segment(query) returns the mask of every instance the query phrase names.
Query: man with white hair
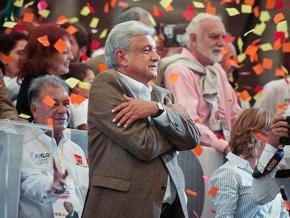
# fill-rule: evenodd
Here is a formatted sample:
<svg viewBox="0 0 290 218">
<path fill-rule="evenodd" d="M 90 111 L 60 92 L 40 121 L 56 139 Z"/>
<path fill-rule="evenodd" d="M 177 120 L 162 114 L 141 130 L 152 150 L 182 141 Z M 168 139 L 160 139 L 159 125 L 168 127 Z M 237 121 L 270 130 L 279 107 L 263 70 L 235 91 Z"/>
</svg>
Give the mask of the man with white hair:
<svg viewBox="0 0 290 218">
<path fill-rule="evenodd" d="M 160 59 L 156 50 L 156 45 L 153 39 L 154 29 L 137 21 L 128 21 L 115 26 L 108 36 L 105 47 L 106 62 L 109 70 L 97 75 L 90 92 L 89 112 L 88 116 L 89 134 L 90 186 L 83 214 L 84 218 L 104 217 L 109 218 L 160 218 L 188 218 L 186 205 L 184 180 L 182 172 L 177 162 L 177 150 L 188 150 L 194 148 L 199 142 L 200 133 L 194 123 L 182 108 L 172 103 L 173 97 L 171 93 L 163 88 L 147 84 L 151 80 L 157 77 L 157 66 Z"/>
<path fill-rule="evenodd" d="M 218 63 L 222 58 L 220 53 L 224 46 L 224 38 L 226 34 L 225 28 L 220 17 L 204 13 L 200 13 L 191 21 L 186 30 L 187 49 L 182 50 L 181 54 L 177 54 L 162 60 L 160 66 L 161 71 L 164 72 L 164 86 L 175 94 L 177 102 L 185 107 L 191 118 L 196 121 L 201 134 L 201 144 L 213 147 L 221 152 L 228 152 L 228 143 L 227 141 L 232 124 L 241 110 L 238 104 L 235 93 L 227 79 L 226 73 Z"/>
</svg>

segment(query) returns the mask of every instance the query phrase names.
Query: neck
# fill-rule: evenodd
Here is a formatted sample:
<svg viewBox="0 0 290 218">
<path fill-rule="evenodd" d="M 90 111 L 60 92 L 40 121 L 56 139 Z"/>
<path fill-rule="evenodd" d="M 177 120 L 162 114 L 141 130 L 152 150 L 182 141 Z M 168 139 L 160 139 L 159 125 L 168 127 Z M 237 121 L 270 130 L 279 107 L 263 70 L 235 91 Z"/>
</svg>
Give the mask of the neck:
<svg viewBox="0 0 290 218">
<path fill-rule="evenodd" d="M 121 68 L 116 68 L 117 71 L 135 80 L 139 82 L 145 84 L 143 85 L 147 85 L 148 81 L 142 81 L 133 74 L 128 73 Z"/>
<path fill-rule="evenodd" d="M 251 168 L 254 169 L 255 169 L 255 168 L 257 164 L 257 158 L 255 157 L 247 157 L 249 158 L 245 158 L 250 164 Z"/>
<path fill-rule="evenodd" d="M 63 131 L 59 132 L 55 132 L 54 130 L 53 134 L 53 138 L 55 139 L 57 145 L 58 145 L 60 141 L 63 136 Z M 46 134 L 51 137 L 52 137 L 51 131 L 48 131 Z"/>
</svg>

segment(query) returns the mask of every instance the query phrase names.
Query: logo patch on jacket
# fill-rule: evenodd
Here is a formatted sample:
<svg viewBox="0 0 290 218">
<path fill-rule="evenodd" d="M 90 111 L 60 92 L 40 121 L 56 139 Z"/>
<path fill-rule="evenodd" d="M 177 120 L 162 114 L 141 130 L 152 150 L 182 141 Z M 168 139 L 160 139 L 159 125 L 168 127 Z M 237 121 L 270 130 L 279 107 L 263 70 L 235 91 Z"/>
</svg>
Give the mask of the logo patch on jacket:
<svg viewBox="0 0 290 218">
<path fill-rule="evenodd" d="M 80 155 L 76 154 L 74 154 L 74 155 L 76 162 L 77 165 L 82 165 L 82 157 Z"/>
</svg>

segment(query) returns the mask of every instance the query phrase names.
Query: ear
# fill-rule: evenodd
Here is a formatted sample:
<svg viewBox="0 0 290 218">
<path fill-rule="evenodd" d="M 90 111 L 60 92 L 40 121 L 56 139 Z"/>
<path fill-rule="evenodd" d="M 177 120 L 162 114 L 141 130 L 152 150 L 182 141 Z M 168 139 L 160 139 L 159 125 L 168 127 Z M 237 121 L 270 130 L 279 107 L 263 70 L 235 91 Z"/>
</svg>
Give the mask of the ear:
<svg viewBox="0 0 290 218">
<path fill-rule="evenodd" d="M 127 56 L 126 52 L 122 49 L 117 49 L 115 52 L 116 64 L 117 66 L 122 67 L 126 67 L 128 64 L 127 60 Z"/>
<path fill-rule="evenodd" d="M 38 110 L 38 106 L 37 108 L 36 103 L 32 103 L 30 107 L 31 112 L 35 120 L 37 119 Z"/>
<path fill-rule="evenodd" d="M 190 39 L 190 44 L 195 46 L 196 44 L 197 38 L 197 34 L 195 33 L 191 33 L 189 37 Z"/>
</svg>

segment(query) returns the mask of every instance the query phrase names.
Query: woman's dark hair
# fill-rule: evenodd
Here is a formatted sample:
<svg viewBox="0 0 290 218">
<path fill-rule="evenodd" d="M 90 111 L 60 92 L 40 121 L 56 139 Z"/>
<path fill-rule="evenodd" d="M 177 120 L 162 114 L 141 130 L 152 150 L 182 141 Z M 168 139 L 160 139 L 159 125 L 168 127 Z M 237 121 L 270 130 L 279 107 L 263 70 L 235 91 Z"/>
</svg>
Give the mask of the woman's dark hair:
<svg viewBox="0 0 290 218">
<path fill-rule="evenodd" d="M 29 34 L 28 38 L 28 42 L 25 49 L 25 56 L 21 62 L 21 69 L 19 75 L 20 78 L 29 78 L 36 77 L 40 73 L 44 74 L 47 73 L 47 69 L 50 68 L 53 63 L 51 63 L 51 59 L 58 51 L 54 48 L 54 44 L 60 39 L 68 38 L 68 34 L 64 29 L 53 23 L 46 23 L 48 24 L 43 24 L 36 28 Z M 49 46 L 45 46 L 38 41 L 39 37 L 45 36 L 46 35 L 50 44 Z"/>
<path fill-rule="evenodd" d="M 23 40 L 27 40 L 27 35 L 21 32 L 14 31 L 10 33 L 5 33 L 2 35 L 0 35 L 0 53 L 4 54 L 5 55 L 9 55 L 11 51 L 12 50 L 14 49 L 18 41 Z M 0 67 L 1 71 L 5 74 L 5 68 L 4 64 L 0 61 Z"/>
</svg>

